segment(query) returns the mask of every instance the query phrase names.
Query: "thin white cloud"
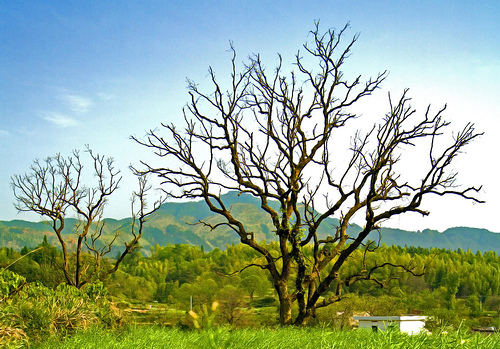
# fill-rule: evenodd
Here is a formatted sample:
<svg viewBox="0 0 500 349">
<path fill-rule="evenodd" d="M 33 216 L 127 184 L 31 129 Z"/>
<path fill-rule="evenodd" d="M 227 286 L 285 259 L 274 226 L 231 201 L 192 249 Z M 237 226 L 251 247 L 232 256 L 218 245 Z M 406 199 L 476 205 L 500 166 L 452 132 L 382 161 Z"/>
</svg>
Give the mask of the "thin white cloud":
<svg viewBox="0 0 500 349">
<path fill-rule="evenodd" d="M 8 131 L 0 129 L 0 137 L 6 137 L 10 135 L 10 133 Z"/>
<path fill-rule="evenodd" d="M 81 96 L 72 94 L 68 94 L 61 97 L 61 98 L 66 104 L 72 112 L 80 115 L 83 114 L 87 113 L 91 105 L 93 104 L 91 99 Z"/>
<path fill-rule="evenodd" d="M 73 93 L 61 93 L 56 98 L 63 103 L 56 107 L 54 111 L 50 112 L 42 112 L 42 118 L 49 123 L 57 127 L 64 128 L 75 126 L 78 124 L 78 119 L 83 115 L 88 113 L 89 109 L 93 104 L 93 101 L 89 98 Z"/>
<path fill-rule="evenodd" d="M 58 113 L 49 113 L 43 117 L 44 120 L 57 126 L 60 127 L 64 128 L 74 126 L 78 124 L 78 122 L 73 118 L 69 117 L 69 116 Z"/>
</svg>

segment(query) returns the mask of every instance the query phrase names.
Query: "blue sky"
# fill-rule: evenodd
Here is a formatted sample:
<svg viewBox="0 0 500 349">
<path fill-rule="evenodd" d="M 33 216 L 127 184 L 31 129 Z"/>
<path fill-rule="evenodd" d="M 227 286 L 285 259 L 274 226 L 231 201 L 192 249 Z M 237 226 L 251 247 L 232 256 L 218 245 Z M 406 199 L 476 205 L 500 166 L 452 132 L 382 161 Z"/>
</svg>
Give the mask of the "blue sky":
<svg viewBox="0 0 500 349">
<path fill-rule="evenodd" d="M 107 215 L 118 218 L 129 216 L 128 199 L 134 186 L 126 166 L 151 155 L 128 139 L 131 134 L 140 136 L 161 123 L 181 122 L 181 109 L 188 100 L 186 78 L 202 83 L 207 81 L 207 70 L 210 65 L 221 78 L 227 75 L 230 56 L 227 51 L 231 39 L 242 61 L 250 53 L 260 53 L 271 68 L 279 51 L 288 63 L 307 38 L 315 20 L 320 20 L 322 28 L 340 28 L 350 21 L 349 35 L 362 33 L 345 68 L 348 74 L 362 74 L 367 78 L 385 70 L 391 72 L 382 90 L 370 99 L 374 110 L 387 105 L 387 91 L 397 95 L 408 86 L 416 107 L 423 108 L 430 102 L 436 108 L 448 103 L 445 118 L 451 120 L 457 130 L 470 120 L 487 133 L 467 150 L 456 166 L 464 184 L 485 186 L 480 197 L 488 202 L 480 206 L 455 198 L 431 201 L 425 206 L 433 212 L 425 220 L 416 215 L 400 218 L 386 224 L 414 230 L 428 228 L 443 230 L 449 227 L 465 225 L 500 232 L 500 222 L 495 218 L 500 207 L 496 155 L 500 129 L 499 100 L 500 82 L 500 3 L 496 1 L 148 1 L 117 1 L 95 2 L 69 1 L 0 1 L 0 220 L 37 218 L 26 214 L 17 214 L 13 206 L 13 196 L 9 184 L 11 175 L 24 173 L 35 158 L 45 158 L 58 152 L 67 155 L 74 149 L 83 149 L 87 143 L 97 152 L 114 157 L 125 177 L 119 193 L 110 203 Z"/>
</svg>

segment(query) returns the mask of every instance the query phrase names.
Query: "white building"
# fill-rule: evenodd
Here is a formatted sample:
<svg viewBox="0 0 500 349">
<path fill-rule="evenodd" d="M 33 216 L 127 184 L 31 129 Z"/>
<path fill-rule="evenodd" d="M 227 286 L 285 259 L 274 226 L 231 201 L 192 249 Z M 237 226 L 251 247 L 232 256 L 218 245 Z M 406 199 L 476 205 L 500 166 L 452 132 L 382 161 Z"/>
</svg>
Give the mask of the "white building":
<svg viewBox="0 0 500 349">
<path fill-rule="evenodd" d="M 359 321 L 358 329 L 371 329 L 374 331 L 380 330 L 384 331 L 389 328 L 394 327 L 398 329 L 402 332 L 410 334 L 415 334 L 424 330 L 426 316 L 354 316 L 353 319 Z"/>
</svg>

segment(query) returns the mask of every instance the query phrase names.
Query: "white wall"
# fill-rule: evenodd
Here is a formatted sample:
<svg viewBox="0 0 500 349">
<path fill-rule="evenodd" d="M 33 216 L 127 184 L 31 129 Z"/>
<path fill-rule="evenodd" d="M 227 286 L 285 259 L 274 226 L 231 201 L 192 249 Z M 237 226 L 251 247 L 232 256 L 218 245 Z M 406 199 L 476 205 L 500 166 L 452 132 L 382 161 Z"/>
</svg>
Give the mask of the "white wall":
<svg viewBox="0 0 500 349">
<path fill-rule="evenodd" d="M 396 326 L 402 332 L 411 334 L 415 334 L 423 330 L 424 330 L 425 321 L 425 317 L 421 316 L 401 316 L 403 317 L 395 316 L 389 317 L 354 317 L 354 319 L 359 321 L 358 329 L 373 329 L 373 326 L 376 326 L 379 330 L 383 331 L 387 330 L 390 326 Z"/>
</svg>

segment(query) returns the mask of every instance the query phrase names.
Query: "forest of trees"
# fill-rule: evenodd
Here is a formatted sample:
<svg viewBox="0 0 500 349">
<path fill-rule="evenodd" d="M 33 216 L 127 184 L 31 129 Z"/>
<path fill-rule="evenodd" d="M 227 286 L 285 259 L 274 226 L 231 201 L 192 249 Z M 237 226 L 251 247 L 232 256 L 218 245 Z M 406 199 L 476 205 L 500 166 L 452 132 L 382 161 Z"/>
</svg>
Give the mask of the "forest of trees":
<svg viewBox="0 0 500 349">
<path fill-rule="evenodd" d="M 344 286 L 342 300 L 318 312 L 311 324 L 322 323 L 344 328 L 352 326 L 349 319 L 354 314 L 388 315 L 421 314 L 433 316 L 434 322 L 428 326 L 458 326 L 465 320 L 470 327 L 500 325 L 498 314 L 500 310 L 500 256 L 493 252 L 475 253 L 468 251 L 389 246 L 383 245 L 363 261 L 363 250 L 356 251 L 349 260 L 343 272 L 353 274 L 369 266 L 381 257 L 395 264 L 413 265 L 424 270 L 424 276 L 414 276 L 409 273 L 391 274 L 389 269 L 378 269 L 372 280 Z M 108 294 L 115 303 L 129 308 L 151 304 L 162 304 L 165 308 L 178 310 L 178 316 L 167 320 L 182 323 L 191 304 L 194 310 L 200 312 L 218 301 L 217 321 L 237 326 L 275 325 L 279 322 L 277 296 L 268 275 L 258 267 L 244 267 L 250 264 L 258 264 L 261 257 L 249 247 L 240 244 L 227 246 L 224 252 L 218 249 L 208 252 L 197 246 L 180 245 L 155 246 L 150 257 L 145 257 L 138 249 L 124 260 L 120 269 L 104 281 Z M 62 253 L 45 239 L 37 248 L 18 251 L 8 248 L 0 248 L 0 266 L 25 277 L 27 282 L 38 282 L 52 289 L 65 281 L 59 265 L 62 261 Z M 272 251 L 280 247 L 276 243 L 270 243 L 267 247 Z"/>
</svg>

